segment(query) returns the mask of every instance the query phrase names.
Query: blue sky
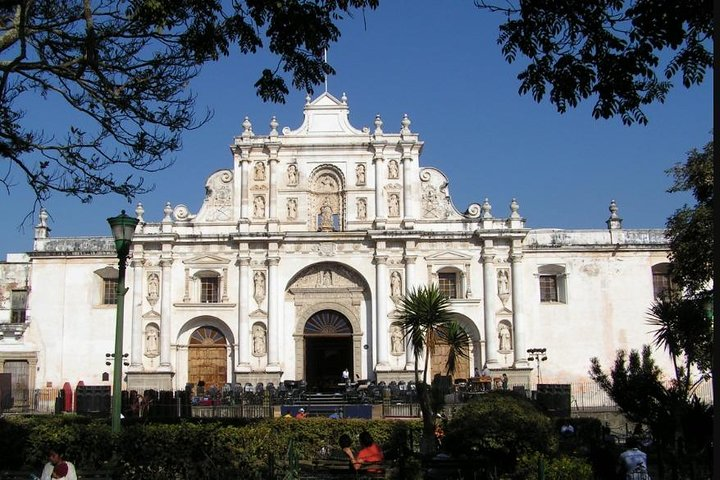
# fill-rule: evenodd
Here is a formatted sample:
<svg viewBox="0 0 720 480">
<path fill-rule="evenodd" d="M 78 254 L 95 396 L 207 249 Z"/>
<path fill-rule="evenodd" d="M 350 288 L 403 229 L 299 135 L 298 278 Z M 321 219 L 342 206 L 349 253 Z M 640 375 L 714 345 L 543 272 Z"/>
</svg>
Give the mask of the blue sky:
<svg viewBox="0 0 720 480">
<path fill-rule="evenodd" d="M 676 162 L 683 161 L 691 148 L 700 148 L 712 138 L 712 71 L 703 85 L 688 90 L 680 85 L 672 90 L 665 104 L 647 107 L 650 125 L 627 127 L 618 119 L 594 120 L 590 114 L 592 102 L 560 116 L 548 102 L 536 104 L 531 97 L 518 95 L 520 64 L 506 64 L 496 42 L 501 16 L 476 9 L 471 1 L 446 2 L 385 0 L 379 8 L 341 23 L 342 37 L 329 51 L 328 60 L 338 73 L 328 79 L 329 92 L 336 96 L 347 94 L 351 121 L 355 127 L 372 126 L 375 114 L 381 114 L 386 132 L 399 132 L 401 118 L 406 112 L 412 121 L 411 128 L 425 143 L 420 165 L 437 167 L 448 176 L 450 194 L 457 209 L 463 211 L 469 204 L 489 198 L 495 216 L 508 216 L 510 199 L 516 198 L 529 228 L 605 228 L 610 200 L 616 199 L 625 228 L 662 228 L 669 214 L 691 199 L 686 195 L 665 193 L 672 181 L 664 172 Z M 146 177 L 146 183 L 157 185 L 153 192 L 136 199 L 144 204 L 146 221 L 160 221 L 165 203 L 186 204 L 192 213 L 201 207 L 206 177 L 216 170 L 233 166 L 228 146 L 242 130 L 243 117 L 250 116 L 255 134 L 268 134 L 270 117 L 276 115 L 281 127 L 297 128 L 301 124 L 305 92 L 291 92 L 285 105 L 264 103 L 256 96 L 253 85 L 263 67 L 274 67 L 276 60 L 265 53 L 248 56 L 237 55 L 206 66 L 190 88 L 197 96 L 197 111 L 214 110 L 212 121 L 183 137 L 183 149 L 176 154 L 174 167 Z M 56 196 L 47 203 L 52 237 L 110 235 L 106 219 L 124 209 L 134 213 L 135 203 L 129 204 L 119 197 L 99 197 L 86 205 L 70 197 Z M 25 221 L 33 201 L 18 172 L 14 174 L 16 186 L 8 193 L 0 189 L 0 211 L 7 225 L 0 233 L 0 260 L 9 252 L 31 251 L 33 230 L 37 217 Z M 64 128 L 72 115 L 55 102 L 38 98 L 28 106 L 28 117 L 50 131 L 53 121 Z M 325 89 L 319 86 L 314 97 Z"/>
</svg>

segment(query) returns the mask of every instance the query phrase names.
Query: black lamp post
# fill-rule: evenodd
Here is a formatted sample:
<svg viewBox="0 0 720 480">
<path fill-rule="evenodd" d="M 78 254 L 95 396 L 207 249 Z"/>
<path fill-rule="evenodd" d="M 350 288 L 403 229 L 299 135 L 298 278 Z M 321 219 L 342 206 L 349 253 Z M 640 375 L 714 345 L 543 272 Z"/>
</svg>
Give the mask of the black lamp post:
<svg viewBox="0 0 720 480">
<path fill-rule="evenodd" d="M 547 359 L 546 352 L 546 348 L 533 348 L 527 349 L 528 357 L 528 361 L 536 361 L 538 369 L 537 376 L 538 374 L 538 384 L 542 382 L 541 377 L 541 362 L 546 361 Z"/>
<path fill-rule="evenodd" d="M 112 433 L 120 433 L 121 419 L 122 365 L 124 306 L 124 297 L 127 290 L 125 286 L 125 277 L 126 263 L 135 229 L 138 223 L 138 219 L 126 215 L 124 209 L 119 216 L 106 219 L 110 225 L 114 239 L 118 260 L 119 271 L 116 294 L 116 322 L 115 345 L 112 396 Z"/>
</svg>

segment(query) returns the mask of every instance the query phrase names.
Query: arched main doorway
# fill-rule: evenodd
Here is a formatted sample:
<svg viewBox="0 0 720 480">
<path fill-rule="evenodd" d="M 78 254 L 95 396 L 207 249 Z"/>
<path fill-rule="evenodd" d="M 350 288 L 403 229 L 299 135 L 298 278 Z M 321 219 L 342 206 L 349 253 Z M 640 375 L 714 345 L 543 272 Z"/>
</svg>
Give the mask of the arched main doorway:
<svg viewBox="0 0 720 480">
<path fill-rule="evenodd" d="M 322 310 L 312 315 L 306 323 L 303 331 L 305 355 L 305 363 L 304 368 L 306 381 L 309 388 L 319 390 L 335 390 L 342 381 L 342 372 L 346 367 L 350 373 L 350 378 L 354 378 L 353 363 L 353 341 L 351 324 L 345 316 L 335 310 Z"/>
<path fill-rule="evenodd" d="M 209 326 L 204 326 L 196 329 L 191 335 L 189 342 L 188 373 L 188 382 L 195 384 L 203 380 L 207 389 L 214 384 L 219 388 L 227 382 L 227 368 L 228 358 L 226 338 L 219 329 Z"/>
</svg>

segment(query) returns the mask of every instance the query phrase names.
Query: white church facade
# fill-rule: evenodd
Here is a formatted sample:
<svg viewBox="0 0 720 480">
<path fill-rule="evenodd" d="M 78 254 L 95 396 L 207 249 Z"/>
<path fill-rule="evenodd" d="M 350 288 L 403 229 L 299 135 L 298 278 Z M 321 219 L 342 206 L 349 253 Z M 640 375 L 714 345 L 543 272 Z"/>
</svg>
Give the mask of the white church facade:
<svg viewBox="0 0 720 480">
<path fill-rule="evenodd" d="M 661 230 L 624 230 L 613 201 L 609 217 L 598 230 L 528 229 L 514 198 L 492 207 L 488 200 L 459 211 L 450 200 L 447 177 L 438 169 L 420 165 L 423 143 L 406 116 L 399 121 L 399 133 L 387 133 L 379 115 L 370 130 L 351 126 L 347 99 L 324 93 L 304 105 L 304 121 L 297 129 L 281 128 L 273 116 L 267 134 L 258 134 L 247 117 L 231 147 L 232 162 L 207 178 L 205 201 L 195 213 L 186 205 L 166 205 L 160 221 L 148 220 L 141 204 L 134 213 L 139 219 L 126 274 L 124 349 L 128 354 L 124 389 L 183 389 L 187 383 L 213 384 L 305 380 L 311 385 L 337 384 L 345 367 L 354 379 L 409 380 L 414 376 L 414 361 L 398 326 L 397 309 L 401 296 L 414 287 L 435 282 L 449 297 L 456 318 L 471 337 L 468 357 L 454 377 L 468 377 L 486 365 L 494 373 L 508 373 L 513 384 L 533 385 L 535 374 L 526 350 L 545 347 L 548 360 L 542 364 L 544 381 L 567 383 L 586 380 L 591 356 L 610 366 L 617 349 L 639 348 L 652 340 L 646 320 L 649 305 L 668 280 L 667 242 Z M 32 252 L 10 255 L 0 268 L 0 372 L 10 372 L 30 389 L 83 382 L 87 385 L 110 384 L 105 354 L 113 351 L 118 270 L 111 237 L 54 238 L 50 233 L 46 212 L 41 212 Z M 434 353 L 430 375 L 445 374 L 442 346 Z"/>
</svg>

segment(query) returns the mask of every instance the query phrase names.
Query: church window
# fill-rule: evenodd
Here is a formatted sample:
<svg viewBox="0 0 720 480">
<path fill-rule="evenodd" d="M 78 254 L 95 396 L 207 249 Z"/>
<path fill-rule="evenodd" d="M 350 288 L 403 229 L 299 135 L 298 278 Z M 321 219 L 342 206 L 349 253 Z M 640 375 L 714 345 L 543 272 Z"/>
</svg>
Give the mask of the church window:
<svg viewBox="0 0 720 480">
<path fill-rule="evenodd" d="M 100 283 L 99 288 L 99 294 L 100 296 L 99 301 L 100 305 L 116 305 L 118 300 L 118 294 L 117 290 L 119 273 L 117 269 L 108 266 L 104 268 L 97 270 L 94 272 L 99 278 Z"/>
<path fill-rule="evenodd" d="M 11 323 L 25 323 L 26 319 L 26 312 L 27 290 L 13 290 L 11 293 Z"/>
<path fill-rule="evenodd" d="M 200 279 L 200 303 L 219 303 L 220 276 L 202 276 Z"/>
<path fill-rule="evenodd" d="M 661 263 L 652 266 L 653 290 L 654 297 L 657 298 L 672 294 L 676 291 L 676 287 L 673 281 L 672 276 L 671 264 L 667 263 Z"/>
<path fill-rule="evenodd" d="M 540 303 L 567 303 L 566 280 L 566 276 L 565 267 L 560 265 L 544 265 L 539 267 L 538 271 L 540 298 Z"/>
<path fill-rule="evenodd" d="M 103 279 L 103 292 L 102 305 L 116 305 L 118 297 L 117 296 L 118 280 L 106 278 L 107 279 Z"/>
<path fill-rule="evenodd" d="M 556 275 L 540 275 L 539 279 L 540 281 L 540 296 L 541 302 L 558 302 L 557 279 Z"/>
<path fill-rule="evenodd" d="M 438 272 L 438 286 L 441 293 L 445 294 L 448 298 L 453 299 L 458 298 L 457 289 L 458 291 L 457 272 Z"/>
</svg>

